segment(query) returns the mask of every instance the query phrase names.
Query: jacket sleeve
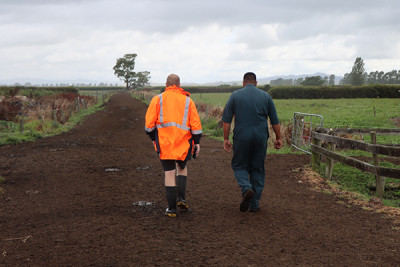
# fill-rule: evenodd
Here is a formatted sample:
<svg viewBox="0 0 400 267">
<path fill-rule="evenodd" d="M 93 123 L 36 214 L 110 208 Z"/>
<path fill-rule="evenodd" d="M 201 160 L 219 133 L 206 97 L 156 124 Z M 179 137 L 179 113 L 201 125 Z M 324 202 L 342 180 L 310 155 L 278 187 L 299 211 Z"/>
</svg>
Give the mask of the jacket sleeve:
<svg viewBox="0 0 400 267">
<path fill-rule="evenodd" d="M 190 100 L 190 107 L 189 105 L 190 111 L 190 122 L 191 133 L 195 144 L 199 144 L 202 134 L 202 130 L 201 121 L 196 107 L 195 104 L 191 98 Z"/>
<path fill-rule="evenodd" d="M 145 120 L 145 131 L 153 141 L 155 141 L 156 125 L 157 120 L 160 107 L 159 106 L 159 96 L 155 96 L 151 101 L 146 113 Z"/>
</svg>

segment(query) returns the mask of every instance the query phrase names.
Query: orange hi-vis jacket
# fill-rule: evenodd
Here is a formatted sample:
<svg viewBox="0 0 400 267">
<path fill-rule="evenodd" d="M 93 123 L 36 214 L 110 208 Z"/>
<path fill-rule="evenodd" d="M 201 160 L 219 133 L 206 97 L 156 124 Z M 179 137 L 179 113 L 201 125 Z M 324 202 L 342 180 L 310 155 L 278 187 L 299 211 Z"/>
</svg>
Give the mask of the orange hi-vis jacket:
<svg viewBox="0 0 400 267">
<path fill-rule="evenodd" d="M 202 135 L 202 129 L 200 120 L 194 101 L 189 97 L 189 93 L 174 85 L 166 88 L 165 92 L 154 97 L 151 101 L 146 113 L 145 122 L 145 132 L 150 135 L 155 130 L 156 151 L 159 152 L 160 159 L 165 160 L 185 160 L 188 155 L 189 151 L 192 146 L 192 135 Z"/>
</svg>

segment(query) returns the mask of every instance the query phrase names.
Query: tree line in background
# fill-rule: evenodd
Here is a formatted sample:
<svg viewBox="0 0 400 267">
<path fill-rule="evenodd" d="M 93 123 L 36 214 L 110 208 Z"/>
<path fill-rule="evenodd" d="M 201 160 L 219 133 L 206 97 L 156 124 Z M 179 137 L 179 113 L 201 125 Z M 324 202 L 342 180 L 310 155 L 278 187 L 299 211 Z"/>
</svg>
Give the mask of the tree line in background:
<svg viewBox="0 0 400 267">
<path fill-rule="evenodd" d="M 271 87 L 272 86 L 286 85 L 284 86 L 292 85 L 297 86 L 301 85 L 306 86 L 310 86 L 335 85 L 335 76 L 333 73 L 332 75 L 323 77 L 319 76 L 308 76 L 304 78 L 292 79 L 286 79 L 280 78 L 275 80 L 271 80 L 270 83 Z"/>
<path fill-rule="evenodd" d="M 393 70 L 386 73 L 382 71 L 373 71 L 368 74 L 365 70 L 363 59 L 361 57 L 357 57 L 350 73 L 346 73 L 341 81 L 341 85 L 353 85 L 376 84 L 400 84 L 400 70 Z"/>
<path fill-rule="evenodd" d="M 350 73 L 346 73 L 340 81 L 339 85 L 350 85 L 357 86 L 369 84 L 400 84 L 400 70 L 393 70 L 386 73 L 382 71 L 373 71 L 368 74 L 365 70 L 363 59 L 361 57 L 357 57 Z M 151 77 L 149 71 L 134 72 L 136 55 L 138 54 L 125 54 L 123 58 L 118 58 L 114 67 L 113 66 L 114 74 L 124 82 L 127 90 L 130 89 L 137 89 L 148 85 Z M 281 78 L 270 81 L 270 84 L 265 85 L 263 89 L 268 91 L 273 86 L 335 86 L 335 75 L 331 74 L 330 76 L 308 76 L 304 78 L 292 79 L 287 79 Z M 112 84 L 100 83 L 99 85 L 93 84 L 72 84 L 72 87 L 82 88 L 89 87 L 115 87 L 115 89 L 119 89 L 118 85 L 113 86 Z M 68 84 L 49 84 L 51 85 L 46 84 L 41 87 L 66 87 L 71 86 Z M 224 91 L 224 88 L 229 88 L 231 91 L 230 85 L 221 85 L 214 91 Z M 26 83 L 24 87 L 32 87 L 30 83 Z M 20 86 L 20 84 L 16 84 L 14 86 Z"/>
<path fill-rule="evenodd" d="M 350 73 L 346 73 L 341 81 L 340 80 L 340 85 L 351 85 L 358 86 L 368 84 L 400 84 L 400 70 L 393 70 L 389 72 L 377 71 L 373 71 L 368 74 L 365 70 L 363 59 L 361 57 L 357 57 Z M 336 75 L 332 74 L 328 77 L 314 76 L 302 78 L 294 79 L 286 79 L 280 78 L 275 80 L 271 80 L 270 83 L 271 86 L 283 85 L 287 86 L 291 85 L 296 86 L 302 85 L 303 86 L 325 86 L 329 85 L 331 86 L 335 85 L 335 76 Z"/>
</svg>

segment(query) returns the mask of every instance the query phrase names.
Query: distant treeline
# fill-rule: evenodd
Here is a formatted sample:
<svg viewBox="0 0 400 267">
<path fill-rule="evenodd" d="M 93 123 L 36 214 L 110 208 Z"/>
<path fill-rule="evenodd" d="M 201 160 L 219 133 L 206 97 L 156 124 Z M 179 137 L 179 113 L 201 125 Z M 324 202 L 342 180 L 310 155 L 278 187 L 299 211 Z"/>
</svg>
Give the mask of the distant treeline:
<svg viewBox="0 0 400 267">
<path fill-rule="evenodd" d="M 79 86 L 78 89 L 84 91 L 109 91 L 122 90 L 126 90 L 126 87 L 124 86 L 85 86 L 83 87 Z"/>
<path fill-rule="evenodd" d="M 72 87 L 37 87 L 31 86 L 33 87 L 17 86 L 0 86 L 0 95 L 9 96 L 22 95 L 30 97 L 39 97 L 45 95 L 55 94 L 68 93 L 74 93 L 78 94 L 79 92 L 78 88 Z"/>
<path fill-rule="evenodd" d="M 186 91 L 190 93 L 230 93 L 243 87 L 244 86 L 182 86 L 182 88 Z M 161 92 L 165 90 L 165 86 L 155 86 L 153 87 L 143 87 L 138 89 L 143 90 L 157 90 L 161 91 Z M 263 86 L 259 87 L 261 89 L 263 89 Z"/>
<path fill-rule="evenodd" d="M 324 99 L 347 98 L 400 98 L 400 85 L 394 85 L 376 84 L 374 85 L 352 86 L 348 85 L 336 86 L 269 86 L 271 85 L 258 86 L 259 89 L 266 91 L 275 99 Z M 238 89 L 242 88 L 242 86 L 182 86 L 185 90 L 191 93 L 230 93 Z M 144 87 L 140 90 L 157 90 L 162 91 L 166 88 L 163 86 L 158 86 L 156 87 Z"/>
<path fill-rule="evenodd" d="M 322 87 L 308 86 L 281 86 L 273 87 L 267 92 L 275 99 L 326 99 L 349 98 L 400 98 L 400 85 L 384 85 L 381 84 L 377 85 L 349 86 L 326 86 Z"/>
<path fill-rule="evenodd" d="M 29 97 L 40 97 L 46 95 L 57 94 L 68 93 L 72 93 L 79 94 L 80 91 L 106 91 L 121 90 L 125 90 L 125 86 L 109 86 L 99 87 L 95 86 L 91 87 L 90 86 L 78 87 L 68 86 L 62 87 L 56 86 L 58 87 L 47 87 L 25 86 L 0 86 L 0 95 L 8 96 L 23 95 Z"/>
</svg>

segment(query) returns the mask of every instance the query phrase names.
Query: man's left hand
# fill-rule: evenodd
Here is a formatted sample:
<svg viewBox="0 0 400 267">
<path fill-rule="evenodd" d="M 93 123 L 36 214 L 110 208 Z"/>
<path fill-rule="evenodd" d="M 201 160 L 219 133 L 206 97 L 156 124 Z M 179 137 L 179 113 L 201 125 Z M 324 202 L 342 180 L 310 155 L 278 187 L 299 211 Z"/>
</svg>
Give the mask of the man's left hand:
<svg viewBox="0 0 400 267">
<path fill-rule="evenodd" d="M 279 140 L 276 140 L 274 144 L 274 148 L 276 149 L 280 149 L 282 146 L 282 142 L 279 138 Z"/>
<path fill-rule="evenodd" d="M 195 156 L 196 158 L 199 154 L 200 150 L 200 144 L 195 144 Z"/>
</svg>

